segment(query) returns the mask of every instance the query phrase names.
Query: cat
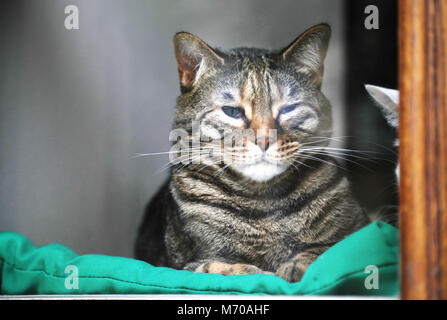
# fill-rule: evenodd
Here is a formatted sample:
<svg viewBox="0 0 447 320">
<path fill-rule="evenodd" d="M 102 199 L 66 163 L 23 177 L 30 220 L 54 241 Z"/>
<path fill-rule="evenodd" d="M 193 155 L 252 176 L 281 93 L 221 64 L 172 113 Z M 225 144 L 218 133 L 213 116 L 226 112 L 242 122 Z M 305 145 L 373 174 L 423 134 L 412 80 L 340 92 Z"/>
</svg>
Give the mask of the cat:
<svg viewBox="0 0 447 320">
<path fill-rule="evenodd" d="M 148 204 L 136 239 L 135 257 L 155 265 L 208 273 L 219 273 L 224 275 L 264 273 L 277 275 L 290 282 L 299 281 L 310 264 L 328 248 L 369 223 L 364 211 L 352 195 L 349 182 L 343 170 L 329 152 L 332 126 L 330 103 L 321 91 L 324 62 L 332 30 L 326 23 L 309 28 L 284 49 L 276 51 L 252 48 L 237 48 L 225 51 L 211 47 L 193 34 L 182 32 L 175 34 L 174 41 L 181 93 L 178 99 L 174 126 L 192 135 L 194 120 L 198 124 L 202 139 L 197 147 L 201 150 L 214 143 L 223 141 L 229 132 L 246 129 L 255 132 L 254 139 L 245 139 L 241 148 L 223 143 L 221 154 L 230 156 L 217 163 L 213 157 L 204 157 L 199 164 L 192 161 L 173 165 L 168 179 Z M 274 139 L 270 134 L 271 130 L 277 134 Z"/>
<path fill-rule="evenodd" d="M 366 84 L 365 88 L 369 94 L 374 100 L 379 107 L 388 124 L 393 128 L 397 130 L 399 125 L 398 111 L 399 99 L 399 91 L 397 90 L 385 88 L 368 84 Z M 398 227 L 399 223 L 399 217 L 398 210 L 393 206 L 384 206 L 374 212 L 368 214 L 372 221 L 379 220 L 384 221 L 394 226 Z M 399 162 L 395 169 L 395 173 L 397 184 L 399 186 Z M 396 138 L 394 145 L 397 147 L 399 146 L 399 140 Z"/>
</svg>

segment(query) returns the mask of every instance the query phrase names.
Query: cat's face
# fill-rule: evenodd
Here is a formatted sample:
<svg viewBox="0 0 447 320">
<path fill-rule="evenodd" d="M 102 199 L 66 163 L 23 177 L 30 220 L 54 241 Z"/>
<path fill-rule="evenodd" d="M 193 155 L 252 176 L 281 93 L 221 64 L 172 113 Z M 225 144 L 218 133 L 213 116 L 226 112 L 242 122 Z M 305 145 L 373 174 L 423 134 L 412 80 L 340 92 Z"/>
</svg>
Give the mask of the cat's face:
<svg viewBox="0 0 447 320">
<path fill-rule="evenodd" d="M 305 32 L 288 47 L 278 52 L 270 52 L 266 50 L 240 48 L 223 52 L 212 48 L 196 37 L 187 33 L 178 33 L 175 38 L 175 44 L 182 94 L 178 100 L 176 126 L 190 131 L 192 120 L 199 123 L 202 140 L 201 146 L 205 149 L 208 144 L 219 142 L 224 166 L 236 171 L 247 177 L 257 181 L 266 181 L 282 173 L 290 166 L 300 166 L 299 154 L 305 146 L 326 146 L 331 132 L 331 112 L 329 102 L 320 91 L 324 61 L 330 36 L 330 28 L 326 25 L 318 25 Z M 220 143 L 229 137 L 232 137 L 233 143 Z"/>
</svg>

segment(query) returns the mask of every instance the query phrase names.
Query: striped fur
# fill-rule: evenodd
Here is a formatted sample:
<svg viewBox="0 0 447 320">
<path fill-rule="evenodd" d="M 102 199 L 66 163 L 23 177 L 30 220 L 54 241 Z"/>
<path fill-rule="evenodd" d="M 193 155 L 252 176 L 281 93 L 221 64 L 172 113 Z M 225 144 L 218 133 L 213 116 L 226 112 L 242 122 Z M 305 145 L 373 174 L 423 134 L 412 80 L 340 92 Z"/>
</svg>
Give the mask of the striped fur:
<svg viewBox="0 0 447 320">
<path fill-rule="evenodd" d="M 136 247 L 136 257 L 152 264 L 200 272 L 214 272 L 225 274 L 274 273 L 289 281 L 299 281 L 307 266 L 329 247 L 366 224 L 368 220 L 351 194 L 346 176 L 335 160 L 323 154 L 305 155 L 306 146 L 327 147 L 331 132 L 331 114 L 330 103 L 320 91 L 324 60 L 331 31 L 327 25 L 318 25 L 306 31 L 288 47 L 278 52 L 243 48 L 224 51 L 213 49 L 194 36 L 186 33 L 176 34 L 175 43 L 182 95 L 178 99 L 175 127 L 184 129 L 191 135 L 193 120 L 199 122 L 202 136 L 201 149 L 220 144 L 228 133 L 243 129 L 253 129 L 254 140 L 245 141 L 241 148 L 229 143 L 216 157 L 202 158 L 200 163 L 178 164 L 172 167 L 169 179 L 149 203 L 139 231 Z M 244 116 L 233 118 L 223 112 L 223 106 L 237 106 Z M 272 140 L 269 133 L 271 129 L 277 130 L 277 138 Z"/>
</svg>

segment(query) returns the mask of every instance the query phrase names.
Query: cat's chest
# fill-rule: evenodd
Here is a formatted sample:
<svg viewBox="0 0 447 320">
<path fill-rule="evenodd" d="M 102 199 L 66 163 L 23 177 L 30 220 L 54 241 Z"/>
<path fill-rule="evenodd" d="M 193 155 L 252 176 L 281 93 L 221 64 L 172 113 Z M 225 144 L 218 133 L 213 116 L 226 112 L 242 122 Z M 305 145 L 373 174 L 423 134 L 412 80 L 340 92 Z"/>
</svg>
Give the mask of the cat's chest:
<svg viewBox="0 0 447 320">
<path fill-rule="evenodd" d="M 234 256 L 240 256 L 249 261 L 276 260 L 278 256 L 288 256 L 292 255 L 295 248 L 299 241 L 302 230 L 302 222 L 297 215 L 291 215 L 286 218 L 281 217 L 273 212 L 270 217 L 256 218 L 239 217 L 232 214 L 220 213 L 215 213 L 201 219 L 193 219 L 185 226 L 187 231 L 193 235 L 197 242 L 197 246 L 209 253 L 218 253 L 223 255 L 228 254 Z"/>
</svg>

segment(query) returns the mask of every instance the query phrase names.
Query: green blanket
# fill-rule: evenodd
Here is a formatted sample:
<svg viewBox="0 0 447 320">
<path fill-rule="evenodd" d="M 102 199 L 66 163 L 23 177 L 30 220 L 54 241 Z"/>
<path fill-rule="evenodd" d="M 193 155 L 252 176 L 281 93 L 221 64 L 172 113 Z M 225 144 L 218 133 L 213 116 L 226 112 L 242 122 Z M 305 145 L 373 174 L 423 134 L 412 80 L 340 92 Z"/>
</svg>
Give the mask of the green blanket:
<svg viewBox="0 0 447 320">
<path fill-rule="evenodd" d="M 236 294 L 291 295 L 369 295 L 396 296 L 399 290 L 398 275 L 398 230 L 382 222 L 375 222 L 350 236 L 335 245 L 318 258 L 308 269 L 300 282 L 289 283 L 276 276 L 264 275 L 225 276 L 216 274 L 205 274 L 152 266 L 144 262 L 128 258 L 100 255 L 78 255 L 63 245 L 57 244 L 36 247 L 25 237 L 16 233 L 8 232 L 0 233 L 0 276 L 1 294 Z"/>
</svg>

